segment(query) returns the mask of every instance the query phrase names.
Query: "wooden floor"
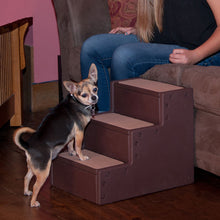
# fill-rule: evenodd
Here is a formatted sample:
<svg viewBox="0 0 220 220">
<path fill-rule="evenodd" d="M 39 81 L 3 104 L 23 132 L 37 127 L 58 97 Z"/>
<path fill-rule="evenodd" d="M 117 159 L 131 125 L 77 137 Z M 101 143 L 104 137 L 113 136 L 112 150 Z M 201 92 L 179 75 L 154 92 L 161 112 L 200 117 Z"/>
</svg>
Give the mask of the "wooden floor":
<svg viewBox="0 0 220 220">
<path fill-rule="evenodd" d="M 101 206 L 97 205 L 72 195 L 50 186 L 49 179 L 45 184 L 39 195 L 39 200 L 41 204 L 41 208 L 29 208 L 30 198 L 23 196 L 23 178 L 26 172 L 26 163 L 24 153 L 14 145 L 12 138 L 15 129 L 6 125 L 0 129 L 0 220 L 27 220 L 41 220 L 59 219 L 62 220 L 91 220 L 89 219 L 100 220 L 162 220 L 215 220 L 220 219 L 220 178 L 198 169 L 195 169 L 195 183 L 191 185 L 186 186 L 152 194 L 128 200 Z M 45 113 L 26 114 L 24 124 L 36 128 L 39 124 L 42 118 Z"/>
</svg>

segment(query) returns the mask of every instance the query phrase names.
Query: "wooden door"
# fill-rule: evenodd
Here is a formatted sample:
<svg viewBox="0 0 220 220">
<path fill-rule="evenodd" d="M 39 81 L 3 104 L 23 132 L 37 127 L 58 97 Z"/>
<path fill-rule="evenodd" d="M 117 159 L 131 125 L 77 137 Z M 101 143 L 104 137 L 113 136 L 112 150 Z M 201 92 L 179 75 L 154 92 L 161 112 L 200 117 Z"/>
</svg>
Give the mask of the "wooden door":
<svg viewBox="0 0 220 220">
<path fill-rule="evenodd" d="M 22 79 L 21 70 L 25 68 L 24 49 L 24 36 L 28 26 L 30 22 L 23 20 L 0 28 L 0 127 L 5 124 L 10 119 L 10 126 L 20 126 L 22 123 L 22 111 L 21 88 L 21 81 Z"/>
</svg>

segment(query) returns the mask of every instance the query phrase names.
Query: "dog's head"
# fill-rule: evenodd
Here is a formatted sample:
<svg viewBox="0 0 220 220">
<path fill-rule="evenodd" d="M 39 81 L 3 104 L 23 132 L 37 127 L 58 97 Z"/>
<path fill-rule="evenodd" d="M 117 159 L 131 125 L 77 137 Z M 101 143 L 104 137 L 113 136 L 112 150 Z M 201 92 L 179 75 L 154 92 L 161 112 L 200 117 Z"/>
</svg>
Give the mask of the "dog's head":
<svg viewBox="0 0 220 220">
<path fill-rule="evenodd" d="M 98 89 L 96 85 L 98 77 L 97 74 L 97 69 L 95 64 L 91 64 L 89 71 L 88 78 L 81 81 L 82 82 L 77 83 L 69 81 L 64 81 L 63 83 L 68 92 L 72 95 L 81 103 L 85 105 L 93 105 L 97 103 L 98 101 L 98 94 L 97 96 Z"/>
</svg>

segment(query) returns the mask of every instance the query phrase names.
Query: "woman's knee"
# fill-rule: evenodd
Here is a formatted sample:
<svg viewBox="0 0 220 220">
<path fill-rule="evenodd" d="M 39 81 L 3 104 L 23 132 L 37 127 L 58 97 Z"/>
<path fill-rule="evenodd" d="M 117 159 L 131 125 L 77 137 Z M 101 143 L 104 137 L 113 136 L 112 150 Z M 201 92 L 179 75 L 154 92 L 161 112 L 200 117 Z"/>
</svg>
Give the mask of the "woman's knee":
<svg viewBox="0 0 220 220">
<path fill-rule="evenodd" d="M 96 38 L 98 37 L 95 35 L 93 36 L 92 36 L 85 40 L 82 46 L 81 51 L 81 57 L 83 58 L 84 55 L 90 55 L 97 47 L 98 46 L 96 42 L 97 42 Z"/>
<path fill-rule="evenodd" d="M 111 70 L 111 79 L 113 80 L 117 80 L 129 78 L 133 77 L 133 64 L 136 56 L 134 51 L 131 49 L 130 49 L 128 45 L 125 45 L 118 47 L 114 52 L 112 59 Z"/>
</svg>

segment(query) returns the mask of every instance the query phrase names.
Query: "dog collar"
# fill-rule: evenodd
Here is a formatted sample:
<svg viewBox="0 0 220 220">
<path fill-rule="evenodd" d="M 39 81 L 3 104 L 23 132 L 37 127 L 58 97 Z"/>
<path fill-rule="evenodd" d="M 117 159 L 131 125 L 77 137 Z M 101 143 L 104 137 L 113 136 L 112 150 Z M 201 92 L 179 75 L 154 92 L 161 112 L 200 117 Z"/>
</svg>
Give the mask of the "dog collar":
<svg viewBox="0 0 220 220">
<path fill-rule="evenodd" d="M 73 94 L 70 94 L 70 95 L 74 101 L 76 101 L 82 105 L 86 107 L 84 107 L 85 110 L 89 110 L 93 118 L 94 118 L 95 114 L 95 105 L 85 105 L 80 102 L 79 101 Z"/>
</svg>

